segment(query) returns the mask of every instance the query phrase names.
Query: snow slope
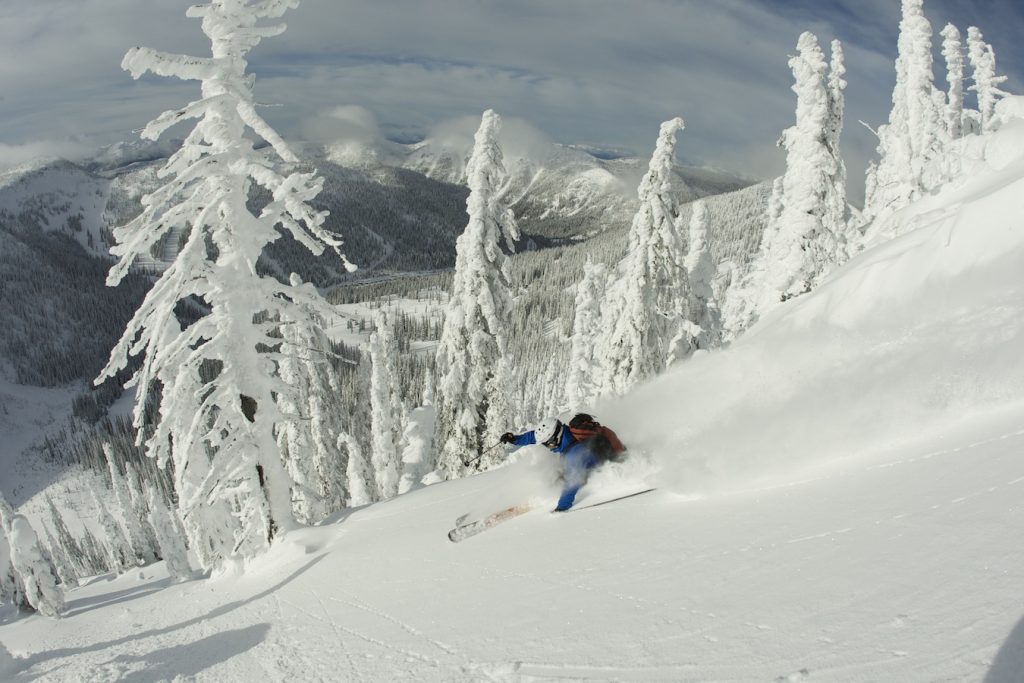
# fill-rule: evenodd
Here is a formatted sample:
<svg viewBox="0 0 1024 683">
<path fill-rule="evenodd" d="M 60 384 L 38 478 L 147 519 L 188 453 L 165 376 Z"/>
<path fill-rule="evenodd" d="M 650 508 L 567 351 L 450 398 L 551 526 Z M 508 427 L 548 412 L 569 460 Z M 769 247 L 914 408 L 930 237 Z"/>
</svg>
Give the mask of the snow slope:
<svg viewBox="0 0 1024 683">
<path fill-rule="evenodd" d="M 95 255 L 107 255 L 101 230 L 107 225 L 102 217 L 108 200 L 109 182 L 70 162 L 64 161 L 41 161 L 0 173 L 0 217 L 7 221 L 32 226 L 45 231 L 62 232 L 77 240 L 86 250 Z"/>
<path fill-rule="evenodd" d="M 62 427 L 71 415 L 73 398 L 79 387 L 73 385 L 57 388 L 32 387 L 15 383 L 0 377 L 0 473 L 0 492 L 16 507 L 58 478 L 60 467 L 44 460 L 35 453 L 30 456 L 24 455 L 33 446 L 42 443 L 45 438 Z"/>
<path fill-rule="evenodd" d="M 626 424 L 625 438 L 651 452 L 679 454 L 663 461 L 669 476 L 681 486 L 717 488 L 796 466 L 883 449 L 927 430 L 1024 398 L 1024 209 L 1019 202 L 1024 190 L 1024 119 L 1018 119 L 987 140 L 991 161 L 975 165 L 966 181 L 911 206 L 895 216 L 913 229 L 909 233 L 866 251 L 831 276 L 812 294 L 776 308 L 725 353 L 704 355 L 659 378 L 624 401 L 597 408 L 599 413 L 614 414 Z M 1017 150 L 1008 160 L 1006 150 Z"/>
<path fill-rule="evenodd" d="M 982 680 L 996 661 L 996 681 L 1015 681 L 1001 662 L 1024 649 L 1020 629 L 1003 656 L 1000 648 L 1024 613 L 1019 587 L 1024 579 L 1024 556 L 1019 545 L 1024 472 L 1018 456 L 1024 443 L 1024 411 L 1013 411 L 944 432 L 879 457 L 832 469 L 814 480 L 697 499 L 663 491 L 558 517 L 541 509 L 454 546 L 444 536 L 453 517 L 529 480 L 521 466 L 418 491 L 292 536 L 244 576 L 170 585 L 152 568 L 111 581 L 102 579 L 71 594 L 68 616 L 56 623 L 33 617 L 0 628 L 0 640 L 17 658 L 15 680 L 82 681 L 232 680 L 440 680 L 903 681 Z"/>
<path fill-rule="evenodd" d="M 34 617 L 0 625 L 0 639 L 15 661 L 0 661 L 15 681 L 354 680 L 978 681 L 1020 683 L 1024 669 L 1024 353 L 1024 147 L 1016 144 L 1023 124 L 1013 123 L 995 136 L 966 181 L 901 213 L 913 231 L 861 254 L 813 293 L 778 308 L 729 350 L 697 358 L 599 411 L 632 448 L 632 460 L 594 475 L 579 504 L 655 482 L 659 491 L 609 505 L 556 516 L 547 512 L 556 495 L 552 457 L 537 447 L 521 451 L 510 466 L 474 478 L 429 487 L 292 534 L 240 577 L 224 576 L 169 586 L 157 566 L 112 580 L 101 578 L 69 595 L 69 615 L 57 623 Z M 457 545 L 444 537 L 457 515 L 479 515 L 527 499 L 538 509 Z"/>
</svg>

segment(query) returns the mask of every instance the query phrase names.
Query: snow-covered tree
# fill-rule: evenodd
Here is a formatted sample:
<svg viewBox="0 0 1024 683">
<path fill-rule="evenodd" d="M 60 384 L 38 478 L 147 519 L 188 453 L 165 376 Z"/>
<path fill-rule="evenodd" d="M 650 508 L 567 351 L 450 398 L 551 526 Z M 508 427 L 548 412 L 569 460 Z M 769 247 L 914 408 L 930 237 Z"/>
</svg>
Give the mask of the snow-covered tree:
<svg viewBox="0 0 1024 683">
<path fill-rule="evenodd" d="M 841 150 L 841 140 L 845 116 L 845 100 L 844 91 L 848 83 L 844 78 L 846 71 L 842 44 L 838 39 L 831 42 L 831 57 L 827 81 L 828 113 L 825 134 L 825 145 L 830 157 L 827 167 L 831 172 L 825 186 L 825 195 L 823 203 L 822 224 L 826 233 L 834 236 L 836 243 L 835 262 L 841 264 L 860 247 L 860 227 L 848 218 L 847 181 L 847 171 Z"/>
<path fill-rule="evenodd" d="M 690 322 L 693 324 L 690 333 L 694 340 L 694 346 L 699 349 L 710 349 L 719 346 L 722 340 L 722 328 L 721 313 L 715 296 L 714 283 L 717 269 L 710 253 L 707 238 L 708 208 L 705 201 L 699 200 L 693 203 L 688 229 L 689 233 L 688 248 L 685 263 L 689 285 L 690 299 L 688 310 Z"/>
<path fill-rule="evenodd" d="M 837 208 L 827 204 L 829 198 L 840 193 L 833 187 L 837 172 L 837 138 L 833 140 L 831 127 L 835 117 L 831 105 L 833 91 L 826 79 L 828 67 L 815 35 L 805 31 L 798 40 L 798 54 L 790 59 L 789 64 L 795 79 L 793 89 L 797 96 L 796 125 L 783 132 L 782 145 L 787 150 L 787 163 L 783 181 L 782 208 L 777 227 L 765 256 L 769 265 L 763 295 L 773 301 L 782 301 L 809 291 L 837 261 L 838 237 L 834 230 L 842 219 L 831 212 Z M 841 88 L 836 87 L 835 94 L 841 94 Z M 826 228 L 826 220 L 833 224 Z"/>
<path fill-rule="evenodd" d="M 192 570 L 187 557 L 187 551 L 180 532 L 179 527 L 174 518 L 174 511 L 166 506 L 160 493 L 155 486 L 147 486 L 146 492 L 149 515 L 148 520 L 153 530 L 161 556 L 165 562 L 169 574 L 176 579 L 185 579 L 191 576 Z"/>
<path fill-rule="evenodd" d="M 11 561 L 11 547 L 1 524 L 0 527 L 0 604 L 10 603 L 21 609 L 32 609 L 27 600 L 23 584 Z"/>
<path fill-rule="evenodd" d="M 972 69 L 972 76 L 973 84 L 969 89 L 976 93 L 980 118 L 981 132 L 988 132 L 993 131 L 996 120 L 994 117 L 996 101 L 1008 94 L 998 87 L 1007 80 L 1007 76 L 997 76 L 995 56 L 991 45 L 985 42 L 981 31 L 976 27 L 968 27 L 968 55 Z"/>
<path fill-rule="evenodd" d="M 767 218 L 765 228 L 761 238 L 761 245 L 771 243 L 774 238 L 774 234 L 778 229 L 784 206 L 784 176 L 780 176 L 774 179 L 766 213 Z M 781 138 L 777 143 L 779 147 L 783 144 Z"/>
<path fill-rule="evenodd" d="M 173 460 L 182 519 L 191 545 L 205 569 L 263 551 L 275 536 L 293 526 L 290 481 L 275 440 L 275 426 L 292 418 L 279 408 L 279 399 L 295 390 L 279 378 L 277 320 L 298 318 L 300 305 L 316 306 L 306 292 L 257 273 L 257 262 L 266 245 L 287 233 L 318 255 L 327 244 L 337 251 L 341 242 L 323 229 L 325 214 L 308 205 L 323 186 L 316 174 L 283 169 L 281 162 L 294 163 L 298 158 L 256 111 L 245 57 L 264 38 L 282 33 L 284 25 L 266 26 L 260 21 L 279 18 L 299 0 L 217 0 L 189 8 L 187 15 L 199 19 L 212 45 L 212 57 L 192 57 L 133 47 L 122 64 L 137 79 L 147 72 L 201 82 L 202 99 L 159 116 L 144 129 L 143 138 L 155 139 L 177 122 L 196 118 L 197 124 L 157 176 L 166 183 L 144 199 L 141 216 L 114 231 L 118 245 L 111 250 L 121 260 L 111 271 L 107 284 L 117 285 L 136 259 L 177 228 L 187 236 L 178 255 L 151 290 L 125 332 L 99 382 L 127 366 L 130 356 L 144 356 L 133 382 L 138 385 L 135 424 L 148 452 L 162 466 Z M 185 301 L 206 314 L 190 324 L 178 319 L 176 308 Z M 155 395 L 160 419 L 153 429 L 146 429 L 146 398 Z M 258 187 L 271 197 L 255 214 L 250 203 Z M 259 149 L 247 131 L 269 144 Z"/>
<path fill-rule="evenodd" d="M 67 555 L 66 550 L 59 544 L 54 539 L 44 528 L 44 533 L 49 551 L 49 555 L 52 565 L 61 584 L 66 587 L 77 585 L 79 578 L 70 559 Z M 4 564 L 0 559 L 0 569 Z"/>
<path fill-rule="evenodd" d="M 371 463 L 375 478 L 376 499 L 385 500 L 397 495 L 401 468 L 399 449 L 404 410 L 396 387 L 397 378 L 395 366 L 398 352 L 398 347 L 390 317 L 382 307 L 375 316 L 375 330 L 370 338 L 369 351 L 371 366 L 371 386 L 370 393 L 371 415 Z"/>
<path fill-rule="evenodd" d="M 79 559 L 83 568 L 79 575 L 86 576 L 92 576 L 116 570 L 116 566 L 111 561 L 111 555 L 106 545 L 93 532 L 89 527 L 85 526 L 82 531 L 79 545 L 82 555 Z"/>
<path fill-rule="evenodd" d="M 141 521 L 147 539 L 151 539 L 153 549 L 159 550 L 159 545 L 155 530 L 152 526 L 148 489 L 152 488 L 157 494 L 161 502 L 166 507 L 172 507 L 170 491 L 164 491 L 159 479 L 145 479 L 140 471 L 139 466 L 131 461 L 124 461 L 124 467 L 125 475 L 124 480 L 130 495 L 130 502 L 136 519 Z M 185 535 L 176 511 L 171 510 L 171 514 L 182 538 L 185 544 Z"/>
<path fill-rule="evenodd" d="M 75 573 L 78 577 L 89 576 L 96 573 L 86 562 L 86 554 L 77 540 L 71 533 L 62 515 L 51 497 L 46 495 L 45 499 L 50 517 L 50 527 L 54 535 L 54 542 L 50 545 L 61 547 L 71 562 Z"/>
<path fill-rule="evenodd" d="M 280 409 L 291 418 L 278 426 L 277 442 L 293 485 L 292 495 L 293 509 L 299 521 L 306 524 L 317 523 L 342 507 L 345 490 L 345 475 L 341 453 L 337 445 L 338 437 L 345 431 L 343 419 L 347 412 L 341 402 L 340 379 L 330 360 L 333 354 L 330 341 L 322 328 L 327 312 L 322 307 L 318 310 L 305 310 L 300 306 L 298 317 L 280 320 L 282 342 L 279 369 L 282 380 L 295 390 L 289 394 L 278 395 Z M 313 286 L 303 282 L 293 273 L 290 280 L 293 287 L 305 289 L 308 294 L 307 301 L 316 301 Z"/>
<path fill-rule="evenodd" d="M 845 260 L 846 217 L 845 169 L 840 155 L 839 140 L 843 117 L 843 66 L 841 45 L 834 43 L 831 75 L 815 35 L 805 31 L 798 40 L 798 54 L 788 61 L 795 78 L 793 89 L 797 96 L 796 124 L 783 133 L 780 144 L 787 152 L 786 173 L 775 183 L 769 210 L 769 220 L 757 260 L 740 285 L 731 292 L 727 316 L 730 337 L 737 335 L 775 305 L 810 291 L 840 262 Z"/>
<path fill-rule="evenodd" d="M 665 367 L 669 351 L 669 344 L 686 318 L 689 295 L 684 263 L 685 245 L 676 223 L 679 213 L 677 194 L 671 185 L 677 132 L 684 129 L 683 119 L 676 118 L 663 123 L 652 159 L 638 190 L 640 205 L 634 217 L 628 239 L 628 255 L 619 266 L 615 282 L 609 288 L 603 335 L 598 350 L 603 365 L 601 394 L 622 394 L 636 383 L 654 375 Z"/>
<path fill-rule="evenodd" d="M 608 277 L 608 269 L 603 263 L 595 263 L 588 255 L 582 280 L 577 284 L 570 360 L 566 382 L 566 399 L 572 411 L 581 409 L 596 397 L 601 376 L 600 358 L 596 356 L 595 352 L 602 328 L 602 308 Z"/>
<path fill-rule="evenodd" d="M 948 23 L 940 33 L 943 38 L 942 53 L 945 60 L 947 72 L 948 93 L 946 98 L 945 115 L 946 128 L 950 139 L 955 140 L 961 138 L 963 134 L 964 106 L 964 93 L 963 89 L 964 75 L 964 58 L 961 34 L 955 25 Z"/>
<path fill-rule="evenodd" d="M 428 369 L 424 382 L 424 388 L 420 406 L 414 409 L 408 414 L 402 436 L 402 473 L 399 483 L 399 493 L 406 493 L 419 483 L 428 474 L 433 470 L 433 460 L 432 456 L 436 423 L 436 409 L 434 405 L 434 381 L 432 372 Z"/>
<path fill-rule="evenodd" d="M 103 449 L 106 457 L 111 484 L 115 499 L 120 510 L 124 521 L 127 542 L 136 561 L 134 564 L 144 565 L 154 562 L 157 558 L 158 549 L 153 531 L 144 515 L 145 506 L 140 507 L 133 501 L 126 474 L 122 474 L 117 465 L 117 460 L 110 445 L 104 444 Z"/>
<path fill-rule="evenodd" d="M 507 356 L 506 326 L 513 309 L 507 261 L 501 247 L 502 240 L 510 251 L 520 235 L 512 213 L 506 206 L 502 192 L 505 175 L 502 152 L 498 142 L 500 117 L 490 109 L 484 113 L 467 170 L 470 193 L 467 203 L 468 225 L 456 242 L 456 263 L 452 293 L 446 311 L 436 362 L 439 379 L 437 402 L 437 444 L 441 445 L 438 466 L 450 479 L 467 471 L 465 463 L 487 452 L 506 428 L 509 415 L 507 393 L 510 389 Z M 493 457 L 479 460 L 481 468 L 492 464 Z"/>
<path fill-rule="evenodd" d="M 374 502 L 375 479 L 370 464 L 366 459 L 362 448 L 353 436 L 347 433 L 342 433 L 338 439 L 338 447 L 347 455 L 346 459 L 347 467 L 346 473 L 348 498 L 346 507 L 357 507 L 367 505 Z"/>
<path fill-rule="evenodd" d="M 935 106 L 931 26 L 923 12 L 923 0 L 903 0 L 896 66 L 897 79 L 892 98 L 893 104 L 888 124 L 878 129 L 880 159 L 874 174 L 874 188 L 864 210 L 865 219 L 869 222 L 902 208 L 939 184 L 944 178 L 944 151 L 940 132 L 946 128 L 941 113 Z"/>
<path fill-rule="evenodd" d="M 110 565 L 116 572 L 121 573 L 133 566 L 137 566 L 133 550 L 125 534 L 95 489 L 90 486 L 90 491 L 94 507 L 97 512 L 97 519 L 103 531 L 103 535 L 110 560 Z"/>
<path fill-rule="evenodd" d="M 566 360 L 559 354 L 553 354 L 547 359 L 545 371 L 540 382 L 541 397 L 539 404 L 541 408 L 539 415 L 557 415 L 568 411 L 571 407 L 567 401 L 564 379 L 565 375 Z"/>
<path fill-rule="evenodd" d="M 28 604 L 42 615 L 50 617 L 59 617 L 64 607 L 64 596 L 52 568 L 43 556 L 37 534 L 27 518 L 14 512 L 4 498 L 0 494 L 0 525 L 9 545 L 10 563 L 24 590 L 24 597 Z"/>
</svg>

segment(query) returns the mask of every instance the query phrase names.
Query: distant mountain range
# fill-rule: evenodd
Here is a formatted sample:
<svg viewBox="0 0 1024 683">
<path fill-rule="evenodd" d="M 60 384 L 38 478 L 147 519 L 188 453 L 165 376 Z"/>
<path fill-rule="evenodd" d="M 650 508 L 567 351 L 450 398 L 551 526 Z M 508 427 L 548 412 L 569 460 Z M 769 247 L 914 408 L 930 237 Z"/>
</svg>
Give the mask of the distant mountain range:
<svg viewBox="0 0 1024 683">
<path fill-rule="evenodd" d="M 527 233 L 548 238 L 563 238 L 589 236 L 623 223 L 629 224 L 636 207 L 636 190 L 648 164 L 646 159 L 612 155 L 593 149 L 550 143 L 536 142 L 505 152 L 505 166 L 510 178 L 505 191 L 518 220 Z M 411 170 L 438 181 L 459 185 L 465 182 L 465 167 L 471 150 L 466 141 L 427 140 L 413 144 L 378 142 L 372 144 L 342 143 L 311 151 L 311 156 L 323 154 L 330 161 L 349 167 L 372 169 L 387 166 Z M 679 165 L 675 168 L 680 201 L 687 202 L 706 196 L 735 191 L 758 182 L 714 169 Z"/>
<path fill-rule="evenodd" d="M 325 177 L 325 189 L 317 202 L 332 212 L 331 226 L 345 237 L 352 259 L 363 267 L 363 275 L 376 270 L 403 271 L 450 265 L 454 260 L 452 247 L 465 222 L 465 164 L 470 148 L 429 140 L 414 144 L 379 142 L 371 146 L 345 142 L 330 146 L 304 145 L 303 157 Z M 0 220 L 71 236 L 93 255 L 105 256 L 109 247 L 109 229 L 138 215 L 141 196 L 157 187 L 156 171 L 175 148 L 175 143 L 117 143 L 84 162 L 40 161 L 0 174 Z M 636 203 L 636 189 L 647 162 L 636 158 L 604 158 L 579 147 L 549 144 L 533 146 L 528 155 L 506 155 L 509 182 L 504 190 L 523 231 L 541 247 L 548 241 L 585 238 L 630 222 Z M 678 166 L 676 172 L 681 201 L 734 191 L 754 182 L 712 169 Z M 162 245 L 149 265 L 155 267 L 175 254 L 175 245 Z M 344 278 L 340 268 L 316 267 L 317 279 Z M 289 263 L 295 258 L 286 247 L 277 257 Z M 434 252 L 429 261 L 404 251 Z"/>
<path fill-rule="evenodd" d="M 175 148 L 175 143 L 150 144 L 139 142 L 117 144 L 82 162 L 39 161 L 0 174 L 0 300 L 6 329 L 0 332 L 0 364 L 15 381 L 37 384 L 57 384 L 96 372 L 148 286 L 144 271 L 119 293 L 103 287 L 112 227 L 129 221 L 141 211 L 140 198 L 158 186 L 157 171 Z M 464 174 L 469 148 L 427 140 L 416 144 L 301 146 L 304 164 L 317 168 L 326 183 L 316 203 L 331 212 L 327 227 L 343 236 L 347 256 L 361 268 L 348 276 L 333 253 L 315 257 L 291 239 L 282 238 L 268 249 L 261 267 L 284 278 L 292 271 L 324 288 L 361 279 L 451 268 L 454 264 L 454 242 L 466 225 Z M 605 159 L 581 148 L 550 144 L 531 147 L 529 154 L 506 154 L 509 185 L 504 189 L 525 235 L 520 249 L 531 250 L 558 244 L 581 242 L 596 235 L 627 230 L 636 205 L 636 188 L 647 161 L 630 158 Z M 675 171 L 682 200 L 736 191 L 752 182 L 713 170 L 680 166 Z M 157 272 L 176 255 L 182 235 L 173 234 L 138 265 Z"/>
</svg>

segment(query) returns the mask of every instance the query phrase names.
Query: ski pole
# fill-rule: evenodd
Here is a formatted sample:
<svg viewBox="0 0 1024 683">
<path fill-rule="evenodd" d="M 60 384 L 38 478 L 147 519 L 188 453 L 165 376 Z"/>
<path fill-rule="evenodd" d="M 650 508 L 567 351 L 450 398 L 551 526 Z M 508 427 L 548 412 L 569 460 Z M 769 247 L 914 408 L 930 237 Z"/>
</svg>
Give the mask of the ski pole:
<svg viewBox="0 0 1024 683">
<path fill-rule="evenodd" d="M 481 459 L 486 455 L 504 443 L 500 441 L 484 451 L 479 455 L 475 458 L 469 461 L 470 462 L 463 461 L 465 466 L 469 467 Z"/>
</svg>

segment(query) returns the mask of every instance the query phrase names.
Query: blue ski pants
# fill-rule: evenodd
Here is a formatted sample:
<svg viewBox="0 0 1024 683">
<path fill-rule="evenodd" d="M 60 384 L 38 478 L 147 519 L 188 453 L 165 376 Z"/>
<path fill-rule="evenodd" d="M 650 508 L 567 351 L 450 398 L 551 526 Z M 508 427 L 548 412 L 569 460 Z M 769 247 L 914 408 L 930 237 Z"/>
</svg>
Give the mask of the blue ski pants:
<svg viewBox="0 0 1024 683">
<path fill-rule="evenodd" d="M 564 478 L 564 486 L 556 508 L 557 512 L 567 510 L 573 505 L 578 491 L 585 484 L 590 471 L 599 464 L 599 460 L 584 443 L 576 443 L 563 456 Z"/>
</svg>

